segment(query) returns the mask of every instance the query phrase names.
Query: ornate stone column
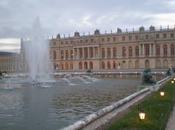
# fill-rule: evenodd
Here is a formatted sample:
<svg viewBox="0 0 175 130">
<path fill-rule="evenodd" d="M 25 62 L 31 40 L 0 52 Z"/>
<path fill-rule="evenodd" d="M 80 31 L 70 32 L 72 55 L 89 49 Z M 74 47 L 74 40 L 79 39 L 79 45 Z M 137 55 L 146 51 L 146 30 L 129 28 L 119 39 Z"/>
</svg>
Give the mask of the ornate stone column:
<svg viewBox="0 0 175 130">
<path fill-rule="evenodd" d="M 93 57 L 91 58 L 95 59 L 96 57 L 95 47 L 93 47 Z"/>
<path fill-rule="evenodd" d="M 143 44 L 139 44 L 139 57 L 143 56 L 142 55 L 142 46 L 141 45 Z"/>
<path fill-rule="evenodd" d="M 84 47 L 82 47 L 82 59 L 84 59 L 85 58 L 84 53 Z"/>
<path fill-rule="evenodd" d="M 152 44 L 148 44 L 149 46 L 149 57 L 153 56 L 152 55 Z"/>
<path fill-rule="evenodd" d="M 77 50 L 76 49 L 78 48 L 73 48 L 73 59 L 76 59 L 76 57 L 77 53 L 76 55 Z M 76 51 L 75 52 L 75 50 L 76 50 Z"/>
<path fill-rule="evenodd" d="M 101 58 L 101 48 L 100 45 L 97 49 L 98 53 L 97 57 L 98 59 Z"/>
<path fill-rule="evenodd" d="M 87 59 L 88 59 L 92 58 L 90 56 L 90 47 L 87 47 Z"/>
<path fill-rule="evenodd" d="M 157 55 L 156 54 L 156 50 L 155 43 L 153 43 L 153 56 Z"/>
<path fill-rule="evenodd" d="M 142 56 L 145 57 L 145 44 L 142 44 Z"/>
<path fill-rule="evenodd" d="M 167 44 L 167 55 L 168 57 L 171 56 L 171 44 Z"/>
</svg>

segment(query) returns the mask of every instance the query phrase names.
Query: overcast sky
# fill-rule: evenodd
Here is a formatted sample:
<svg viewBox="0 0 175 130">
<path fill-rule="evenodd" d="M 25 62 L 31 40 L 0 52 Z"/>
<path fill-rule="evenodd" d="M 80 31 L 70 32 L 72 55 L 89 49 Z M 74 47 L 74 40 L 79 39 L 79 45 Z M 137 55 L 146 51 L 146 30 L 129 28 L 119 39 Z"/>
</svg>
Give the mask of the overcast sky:
<svg viewBox="0 0 175 130">
<path fill-rule="evenodd" d="M 68 35 L 69 34 L 73 35 L 73 32 L 78 31 L 82 34 L 90 32 L 92 33 L 96 28 L 100 29 L 102 33 L 106 31 L 110 32 L 111 30 L 116 31 L 117 27 L 124 29 L 128 27 L 130 31 L 134 28 L 138 29 L 139 26 L 143 26 L 148 27 L 151 25 L 158 27 L 161 25 L 165 28 L 168 24 L 173 27 L 175 23 L 175 0 L 0 0 L 0 38 L 9 37 L 19 37 L 26 36 L 32 26 L 33 22 L 36 18 L 36 17 L 40 17 L 41 24 L 45 31 L 47 35 L 56 35 L 57 33 L 64 34 Z"/>
</svg>

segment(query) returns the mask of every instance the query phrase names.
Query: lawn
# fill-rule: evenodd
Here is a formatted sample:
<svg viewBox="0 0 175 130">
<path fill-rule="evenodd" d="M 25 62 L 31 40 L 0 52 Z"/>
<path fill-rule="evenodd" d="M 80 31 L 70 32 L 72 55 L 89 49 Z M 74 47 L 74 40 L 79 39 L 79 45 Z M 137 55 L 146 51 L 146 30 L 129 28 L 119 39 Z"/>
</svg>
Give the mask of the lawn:
<svg viewBox="0 0 175 130">
<path fill-rule="evenodd" d="M 109 130 L 165 130 L 168 119 L 173 108 L 173 106 L 175 102 L 175 84 L 171 84 L 171 81 L 170 81 L 166 83 L 163 88 L 162 88 L 158 91 L 153 93 L 152 95 L 148 97 L 143 101 L 137 105 L 132 108 L 124 117 L 112 123 L 108 129 Z M 144 120 L 140 120 L 138 115 L 141 110 L 145 112 L 146 114 L 145 118 Z M 162 98 L 160 95 L 160 91 L 164 91 L 165 93 L 165 94 Z"/>
</svg>

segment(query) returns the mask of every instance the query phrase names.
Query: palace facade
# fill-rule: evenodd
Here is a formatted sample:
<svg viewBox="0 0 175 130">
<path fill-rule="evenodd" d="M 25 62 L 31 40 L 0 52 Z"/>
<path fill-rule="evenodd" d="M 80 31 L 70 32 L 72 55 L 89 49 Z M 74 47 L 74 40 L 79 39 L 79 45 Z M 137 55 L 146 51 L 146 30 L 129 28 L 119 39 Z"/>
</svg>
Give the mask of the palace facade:
<svg viewBox="0 0 175 130">
<path fill-rule="evenodd" d="M 15 53 L 1 52 L 0 53 L 0 72 L 5 72 L 10 73 L 21 72 L 22 70 L 22 68 L 20 68 L 20 61 L 19 57 L 20 59 L 20 54 Z"/>
<path fill-rule="evenodd" d="M 73 37 L 65 37 L 63 38 L 58 34 L 56 38 L 49 39 L 50 45 L 50 54 L 51 64 L 56 72 L 65 71 L 101 71 L 118 71 L 128 69 L 142 69 L 146 68 L 159 69 L 166 69 L 170 67 L 175 67 L 175 29 L 169 29 L 169 28 L 157 30 L 152 25 L 149 30 L 145 30 L 144 27 L 140 27 L 138 31 L 126 32 L 122 32 L 122 30 L 118 28 L 116 33 L 109 33 L 101 34 L 99 30 L 95 30 L 93 35 L 86 35 L 80 36 L 79 32 L 75 32 Z M 10 55 L 9 54 L 5 55 L 0 54 L 0 71 L 13 72 L 27 72 L 28 68 L 25 58 L 25 50 L 22 44 L 26 44 L 30 41 L 21 40 L 21 49 L 20 54 L 16 54 Z"/>
<path fill-rule="evenodd" d="M 166 69 L 170 67 L 175 67 L 175 29 L 170 29 L 168 28 L 164 29 L 156 30 L 154 26 L 152 26 L 146 31 L 144 27 L 140 27 L 138 31 L 126 32 L 122 32 L 122 30 L 118 28 L 116 33 L 105 34 L 101 34 L 99 30 L 95 30 L 93 35 L 86 35 L 80 36 L 79 32 L 75 32 L 73 37 L 61 38 L 58 33 L 57 37 L 50 40 L 50 57 L 54 67 L 55 71 L 85 71 L 89 70 L 96 71 L 115 71 L 123 69 L 140 69 L 147 68 L 162 69 Z"/>
</svg>

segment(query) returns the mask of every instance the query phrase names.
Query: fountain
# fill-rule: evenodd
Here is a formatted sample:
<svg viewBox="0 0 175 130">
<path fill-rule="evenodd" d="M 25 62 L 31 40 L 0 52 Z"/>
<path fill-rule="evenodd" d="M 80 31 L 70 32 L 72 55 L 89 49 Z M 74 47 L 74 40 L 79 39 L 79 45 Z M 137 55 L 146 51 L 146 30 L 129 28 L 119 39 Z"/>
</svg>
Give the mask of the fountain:
<svg viewBox="0 0 175 130">
<path fill-rule="evenodd" d="M 84 75 L 83 77 L 93 82 L 98 81 L 98 79 L 87 75 Z"/>
<path fill-rule="evenodd" d="M 50 66 L 49 65 L 50 62 L 49 57 L 49 44 L 47 40 L 45 38 L 44 40 L 44 35 L 43 30 L 40 23 L 39 17 L 37 17 L 33 25 L 32 29 L 32 33 L 28 42 L 24 43 L 24 48 L 25 56 L 29 71 L 29 75 L 32 80 L 35 81 L 40 82 L 44 82 L 51 79 L 49 73 L 50 75 L 52 71 Z"/>
<path fill-rule="evenodd" d="M 81 76 L 76 76 L 73 78 L 75 78 L 81 81 L 86 84 L 89 84 L 92 83 L 86 80 Z"/>
<path fill-rule="evenodd" d="M 72 83 L 68 78 L 62 78 L 62 80 L 63 80 L 67 83 L 68 83 L 69 86 L 73 86 L 77 84 Z"/>
</svg>

